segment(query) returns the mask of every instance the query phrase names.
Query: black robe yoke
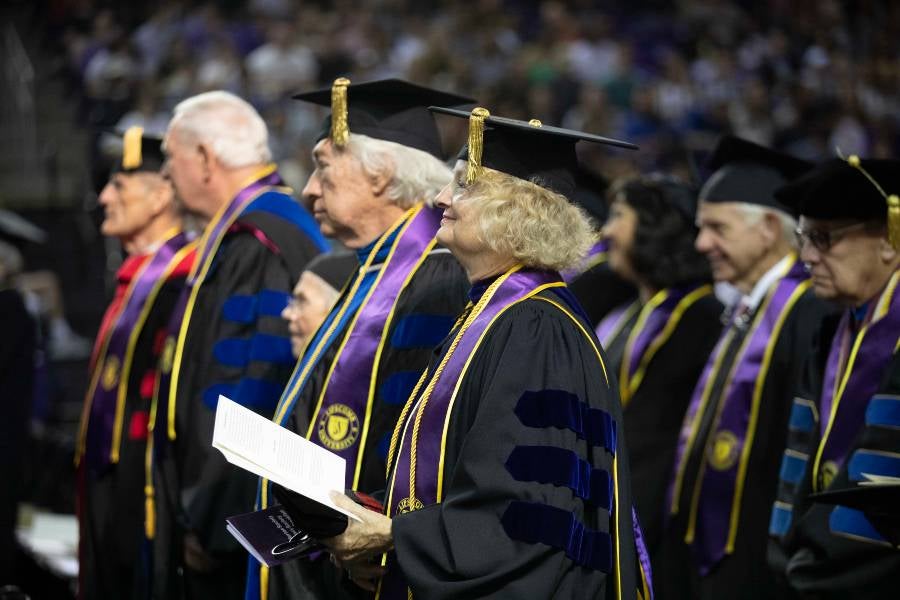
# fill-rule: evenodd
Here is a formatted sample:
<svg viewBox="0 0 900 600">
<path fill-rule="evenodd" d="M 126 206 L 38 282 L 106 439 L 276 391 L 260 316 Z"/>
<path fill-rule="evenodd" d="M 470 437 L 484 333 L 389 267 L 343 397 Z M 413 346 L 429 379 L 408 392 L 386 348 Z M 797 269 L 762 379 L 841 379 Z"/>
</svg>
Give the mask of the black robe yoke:
<svg viewBox="0 0 900 600">
<path fill-rule="evenodd" d="M 792 524 L 785 538 L 771 537 L 769 549 L 770 564 L 780 576 L 785 576 L 797 598 L 834 599 L 868 599 L 896 597 L 900 588 L 900 548 L 892 547 L 872 534 L 858 515 L 849 514 L 846 508 L 812 501 L 809 496 L 812 490 L 812 470 L 807 463 L 803 477 L 796 487 L 781 482 L 778 499 L 786 506 L 793 504 Z M 849 467 L 857 453 L 889 457 L 888 465 L 900 466 L 900 421 L 897 417 L 900 404 L 900 354 L 896 353 L 883 373 L 879 390 L 869 401 L 867 409 L 867 423 L 859 433 L 841 469 L 837 472 L 828 489 L 837 490 L 857 486 L 849 477 Z M 823 370 L 836 322 L 826 322 L 819 352 L 811 357 L 808 376 L 800 390 L 798 400 L 812 406 L 818 406 Z M 811 435 L 803 437 L 800 425 L 800 410 L 796 406 L 792 417 L 789 447 L 805 454 L 813 454 L 818 446 L 820 428 L 818 410 L 812 410 Z M 864 468 L 865 473 L 900 476 L 899 472 L 878 472 L 876 468 Z M 808 398 L 814 398 L 816 402 L 809 404 Z"/>
<path fill-rule="evenodd" d="M 368 493 L 384 490 L 385 485 L 386 459 L 391 435 L 402 408 L 427 364 L 433 348 L 442 341 L 467 303 L 468 281 L 460 264 L 447 250 L 437 249 L 426 258 L 400 296 L 379 367 L 376 383 L 377 389 L 363 459 L 358 489 Z M 364 597 L 368 595 L 347 580 L 324 556 L 314 560 L 295 560 L 269 570 L 269 599 L 308 598 Z M 340 345 L 341 336 L 330 347 L 311 374 L 286 424 L 288 429 L 305 436 L 329 367 Z"/>
<path fill-rule="evenodd" d="M 415 598 L 434 600 L 457 598 L 616 598 L 615 577 L 593 567 L 577 565 L 564 550 L 541 542 L 520 541 L 563 533 L 551 524 L 552 514 L 576 519 L 587 528 L 610 535 L 610 546 L 598 542 L 595 551 L 612 548 L 612 565 L 618 564 L 623 598 L 635 599 L 637 578 L 628 465 L 615 377 L 610 371 L 608 384 L 591 343 L 566 314 L 539 296 L 561 304 L 559 296 L 549 290 L 509 308 L 495 323 L 476 352 L 459 390 L 447 433 L 443 502 L 394 517 L 392 528 L 397 559 Z M 571 452 L 594 469 L 613 475 L 614 458 L 602 447 L 589 444 L 571 429 L 522 424 L 516 412 L 517 403 L 529 391 L 551 399 L 574 396 L 589 408 L 605 412 L 619 427 L 615 456 L 618 483 L 617 506 L 612 511 L 576 495 L 570 487 L 538 482 L 540 465 L 528 462 L 516 480 L 506 465 L 512 454 L 525 450 L 542 452 L 545 446 Z M 450 342 L 449 337 L 433 357 L 430 368 L 434 369 Z M 532 519 L 515 517 L 522 507 L 535 511 Z"/>
<path fill-rule="evenodd" d="M 82 489 L 80 495 L 80 580 L 82 587 L 78 595 L 82 600 L 135 597 L 137 578 L 141 577 L 141 547 L 145 534 L 144 522 L 145 455 L 147 444 L 147 426 L 156 371 L 169 319 L 184 286 L 184 276 L 169 278 L 161 287 L 136 342 L 131 366 L 125 403 L 119 461 L 96 473 L 83 462 L 79 467 Z"/>
<path fill-rule="evenodd" d="M 201 576 L 186 568 L 187 597 L 202 598 L 226 589 L 228 598 L 242 598 L 246 566 L 246 552 L 225 529 L 225 517 L 253 511 L 257 477 L 227 463 L 220 452 L 211 447 L 217 397 L 221 393 L 270 419 L 279 396 L 290 375 L 294 363 L 287 324 L 280 316 L 306 263 L 319 252 L 312 240 L 293 224 L 269 212 L 253 211 L 239 217 L 224 237 L 207 276 L 198 292 L 184 346 L 176 406 L 176 439 L 169 443 L 155 466 L 158 502 L 168 502 L 161 508 L 155 550 L 157 565 L 153 596 L 160 598 L 174 597 L 179 586 L 177 572 L 182 562 L 182 537 L 187 530 L 196 535 L 205 552 L 221 562 L 211 573 Z M 249 352 L 232 352 L 235 344 L 249 344 Z M 158 415 L 157 427 L 166 427 L 166 415 Z"/>
<path fill-rule="evenodd" d="M 569 288 L 583 307 L 592 325 L 596 326 L 612 309 L 636 297 L 637 293 L 635 287 L 613 272 L 606 259 L 578 276 L 569 284 Z"/>
<path fill-rule="evenodd" d="M 707 460 L 707 446 L 701 442 L 696 443 L 687 463 L 679 501 L 680 513 L 669 520 L 655 566 L 655 583 L 661 599 L 697 598 L 708 599 L 731 598 L 753 600 L 776 596 L 776 581 L 766 564 L 767 534 L 771 505 L 774 500 L 793 394 L 804 370 L 805 359 L 811 351 L 815 334 L 828 307 L 808 290 L 800 297 L 786 318 L 775 346 L 762 390 L 756 432 L 750 453 L 739 511 L 737 536 L 733 553 L 722 558 L 706 576 L 700 576 L 698 567 L 691 557 L 691 549 L 684 541 L 693 494 L 701 464 Z M 719 402 L 711 400 L 701 420 L 696 440 L 707 440 Z M 721 372 L 730 372 L 728 361 L 723 364 Z"/>
</svg>

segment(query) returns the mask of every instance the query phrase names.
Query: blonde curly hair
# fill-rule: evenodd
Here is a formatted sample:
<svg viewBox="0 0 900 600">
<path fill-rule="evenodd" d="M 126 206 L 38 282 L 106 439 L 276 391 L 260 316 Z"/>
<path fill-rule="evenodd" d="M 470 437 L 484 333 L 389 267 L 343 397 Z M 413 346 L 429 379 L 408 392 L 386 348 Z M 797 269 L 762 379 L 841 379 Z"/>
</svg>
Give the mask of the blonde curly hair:
<svg viewBox="0 0 900 600">
<path fill-rule="evenodd" d="M 540 186 L 538 182 L 527 181 L 504 173 L 485 168 L 479 178 L 467 187 L 466 192 L 472 202 L 480 241 L 496 253 L 512 257 L 525 267 L 558 271 L 574 266 L 582 260 L 596 239 L 596 227 L 583 210 L 568 201 L 566 197 Z"/>
</svg>

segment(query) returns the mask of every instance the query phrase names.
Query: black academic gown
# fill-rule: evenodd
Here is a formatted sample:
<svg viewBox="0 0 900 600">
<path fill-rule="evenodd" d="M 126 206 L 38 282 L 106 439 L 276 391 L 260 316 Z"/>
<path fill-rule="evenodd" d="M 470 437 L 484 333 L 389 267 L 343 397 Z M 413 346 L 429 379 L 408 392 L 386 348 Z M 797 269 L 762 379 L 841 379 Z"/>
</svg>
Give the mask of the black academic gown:
<svg viewBox="0 0 900 600">
<path fill-rule="evenodd" d="M 682 422 L 696 384 L 721 331 L 721 316 L 723 307 L 712 293 L 694 303 L 686 310 L 669 338 L 658 350 L 647 366 L 644 378 L 624 408 L 625 429 L 631 470 L 634 501 L 648 550 L 655 560 L 664 524 L 667 488 Z M 638 312 L 610 343 L 610 363 L 616 373 L 620 373 L 622 355 L 625 343 L 634 326 Z"/>
<path fill-rule="evenodd" d="M 807 468 L 802 480 L 795 488 L 782 480 L 778 492 L 780 501 L 794 505 L 792 527 L 783 539 L 772 537 L 769 544 L 769 563 L 778 575 L 787 579 L 791 589 L 783 597 L 818 600 L 895 598 L 900 592 L 900 549 L 868 537 L 856 537 L 833 529 L 830 521 L 836 506 L 813 501 L 809 496 L 812 490 L 811 469 Z M 856 486 L 848 477 L 849 458 L 859 449 L 896 457 L 900 456 L 900 421 L 896 421 L 895 411 L 888 422 L 883 420 L 865 425 L 858 435 L 842 467 L 835 476 L 828 490 L 838 490 Z M 825 364 L 832 337 L 837 327 L 837 319 L 826 319 L 818 350 L 809 359 L 807 375 L 799 389 L 798 398 L 814 399 L 817 407 Z M 896 353 L 883 373 L 879 390 L 870 401 L 897 402 L 900 397 L 900 353 Z M 793 427 L 789 435 L 789 447 L 805 453 L 814 452 L 819 442 L 819 421 L 813 420 L 812 435 L 807 435 Z M 873 473 L 894 475 L 898 473 Z"/>
<path fill-rule="evenodd" d="M 458 393 L 447 433 L 442 503 L 394 517 L 392 528 L 397 559 L 415 598 L 434 600 L 465 598 L 616 598 L 613 575 L 575 564 L 564 551 L 542 543 L 529 543 L 513 539 L 500 521 L 514 501 L 533 503 L 569 512 L 588 528 L 610 533 L 612 546 L 617 549 L 623 598 L 635 599 L 637 575 L 631 505 L 630 476 L 615 376 L 610 372 L 608 385 L 590 342 L 565 313 L 537 296 L 512 306 L 496 321 L 476 351 Z M 574 395 L 591 408 L 605 411 L 617 424 L 618 511 L 610 511 L 582 500 L 567 487 L 513 479 L 504 465 L 516 447 L 549 446 L 569 450 L 596 469 L 613 472 L 613 457 L 601 447 L 591 446 L 569 429 L 523 426 L 514 409 L 525 392 Z M 434 369 L 453 338 L 449 336 L 433 356 L 429 369 Z M 560 303 L 559 295 L 549 290 L 537 295 Z M 539 519 L 532 523 L 536 530 L 547 523 Z M 578 317 L 587 332 L 590 326 Z"/>
<path fill-rule="evenodd" d="M 774 500 L 782 454 L 785 446 L 787 420 L 791 410 L 791 400 L 803 373 L 805 359 L 812 349 L 814 337 L 823 317 L 831 309 L 807 290 L 800 297 L 787 317 L 773 351 L 772 359 L 763 385 L 754 444 L 751 448 L 738 519 L 738 530 L 733 553 L 722 558 L 706 576 L 701 577 L 691 554 L 691 549 L 684 541 L 692 498 L 699 470 L 707 451 L 703 443 L 696 444 L 687 464 L 679 504 L 682 508 L 678 516 L 669 517 L 654 567 L 654 580 L 660 600 L 681 599 L 713 599 L 728 598 L 752 600 L 777 597 L 778 587 L 772 572 L 766 565 L 767 533 L 772 501 Z M 709 401 L 696 439 L 706 440 L 720 402 Z M 744 335 L 738 334 L 734 338 L 720 372 L 727 373 Z"/>
<path fill-rule="evenodd" d="M 468 279 L 458 261 L 445 249 L 437 249 L 425 259 L 399 298 L 393 322 L 387 337 L 388 342 L 379 367 L 372 418 L 368 433 L 358 489 L 369 494 L 385 488 L 386 458 L 391 434 L 405 402 L 429 360 L 434 346 L 442 340 L 467 302 Z M 351 583 L 342 572 L 333 567 L 327 556 L 318 556 L 314 560 L 300 559 L 272 568 L 269 572 L 269 599 L 308 598 L 330 599 L 344 597 L 367 597 L 371 595 Z M 286 424 L 287 428 L 305 436 L 329 367 L 340 345 L 338 339 L 329 349 L 311 374 Z M 422 324 L 417 332 L 409 332 L 408 321 L 402 340 L 397 337 L 397 326 L 412 317 Z M 399 385 L 384 386 L 390 379 Z"/>
<path fill-rule="evenodd" d="M 176 439 L 161 450 L 156 465 L 158 527 L 154 550 L 156 565 L 154 598 L 243 598 L 246 573 L 246 552 L 225 529 L 225 517 L 252 511 L 258 478 L 227 463 L 220 452 L 211 447 L 216 399 L 223 386 L 235 385 L 253 388 L 251 408 L 269 419 L 293 367 L 288 328 L 279 311 L 241 316 L 234 306 L 242 298 L 282 297 L 285 305 L 306 263 L 319 252 L 311 239 L 292 223 L 269 212 L 253 211 L 239 217 L 225 236 L 213 260 L 212 266 L 198 293 L 184 347 L 176 407 Z M 271 350 L 266 356 L 237 367 L 224 353 L 224 340 L 256 340 Z M 178 572 L 183 564 L 183 539 L 186 531 L 195 536 L 203 550 L 216 561 L 208 572 L 199 572 L 185 566 L 183 579 Z M 166 427 L 165 415 L 158 415 L 157 427 Z"/>
<path fill-rule="evenodd" d="M 0 583 L 24 583 L 15 579 L 14 562 L 16 553 L 15 530 L 18 506 L 23 490 L 23 469 L 34 380 L 35 324 L 26 310 L 20 294 L 14 289 L 0 289 L 0 318 L 3 334 L 0 344 L 0 457 L 0 481 L 4 482 L 0 491 Z"/>
<path fill-rule="evenodd" d="M 614 308 L 636 297 L 637 293 L 636 288 L 612 271 L 607 261 L 604 260 L 581 274 L 568 285 L 570 289 L 584 309 L 592 325 L 596 325 Z"/>
<path fill-rule="evenodd" d="M 145 562 L 149 560 L 149 548 L 144 547 L 145 531 L 144 513 L 146 472 L 145 461 L 148 422 L 154 381 L 167 326 L 174 307 L 184 287 L 186 272 L 171 277 L 162 285 L 137 340 L 129 373 L 129 379 L 125 404 L 119 461 L 97 472 L 84 463 L 80 465 L 79 480 L 83 490 L 80 496 L 80 583 L 79 598 L 83 600 L 143 597 Z"/>
</svg>

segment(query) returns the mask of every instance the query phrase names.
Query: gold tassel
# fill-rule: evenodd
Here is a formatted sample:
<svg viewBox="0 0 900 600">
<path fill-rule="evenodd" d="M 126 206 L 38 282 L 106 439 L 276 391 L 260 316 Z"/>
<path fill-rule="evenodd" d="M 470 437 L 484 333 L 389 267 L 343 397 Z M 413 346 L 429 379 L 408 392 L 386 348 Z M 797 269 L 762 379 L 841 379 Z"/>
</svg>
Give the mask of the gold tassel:
<svg viewBox="0 0 900 600">
<path fill-rule="evenodd" d="M 348 143 L 349 136 L 347 89 L 351 82 L 346 78 L 338 78 L 333 83 L 331 95 L 331 112 L 332 110 L 331 132 L 330 136 L 333 144 L 337 147 L 342 148 Z"/>
<path fill-rule="evenodd" d="M 123 136 L 123 149 L 122 168 L 126 170 L 136 169 L 142 165 L 142 144 L 143 128 L 139 126 L 134 126 L 127 129 Z"/>
<path fill-rule="evenodd" d="M 889 241 L 895 250 L 900 250 L 900 198 L 895 194 L 888 195 L 879 183 L 863 168 L 860 158 L 854 154 L 844 158 L 838 148 L 837 153 L 839 157 L 847 162 L 851 167 L 856 168 L 859 172 L 865 176 L 881 195 L 885 198 L 887 206 L 887 217 L 888 237 Z"/>
<path fill-rule="evenodd" d="M 146 538 L 151 540 L 155 538 L 155 505 L 153 488 L 150 486 L 145 486 L 145 532 Z"/>
<path fill-rule="evenodd" d="M 468 158 L 466 180 L 467 185 L 473 183 L 481 173 L 482 169 L 482 162 L 484 129 L 484 120 L 491 115 L 487 109 L 480 107 L 476 107 L 471 112 L 469 123 L 468 142 Z"/>
<path fill-rule="evenodd" d="M 889 240 L 894 249 L 900 251 L 900 195 L 892 194 L 887 197 L 888 213 L 888 228 Z"/>
</svg>

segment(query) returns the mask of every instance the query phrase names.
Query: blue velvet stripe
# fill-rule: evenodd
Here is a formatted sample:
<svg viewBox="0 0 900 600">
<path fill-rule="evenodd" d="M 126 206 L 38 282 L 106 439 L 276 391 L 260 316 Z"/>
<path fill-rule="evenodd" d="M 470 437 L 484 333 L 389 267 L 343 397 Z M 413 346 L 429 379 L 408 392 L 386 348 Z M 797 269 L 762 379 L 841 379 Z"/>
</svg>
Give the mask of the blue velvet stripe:
<svg viewBox="0 0 900 600">
<path fill-rule="evenodd" d="M 564 552 L 568 558 L 578 565 L 606 573 L 610 573 L 612 569 L 612 544 L 609 534 L 585 527 L 572 512 L 543 504 L 512 501 L 503 514 L 501 522 L 506 533 L 513 540 L 531 544 L 542 543 Z"/>
<path fill-rule="evenodd" d="M 390 345 L 396 349 L 419 349 L 423 348 L 430 349 L 438 345 L 448 334 L 454 323 L 454 317 L 445 315 L 423 314 L 412 314 L 401 318 L 395 325 L 390 340 Z"/>
<path fill-rule="evenodd" d="M 317 223 L 310 213 L 290 196 L 279 191 L 269 191 L 260 195 L 245 208 L 242 214 L 258 211 L 268 212 L 291 223 L 309 237 L 316 247 L 322 252 L 327 252 L 331 247 L 321 232 Z"/>
<path fill-rule="evenodd" d="M 809 404 L 799 403 L 795 398 L 790 415 L 789 426 L 790 430 L 805 432 L 811 432 L 815 426 L 815 419 L 812 407 Z"/>
<path fill-rule="evenodd" d="M 866 411 L 865 420 L 867 425 L 891 428 L 900 428 L 900 397 L 876 395 L 871 398 Z"/>
<path fill-rule="evenodd" d="M 848 466 L 848 476 L 851 481 L 862 481 L 866 480 L 863 474 L 869 474 L 896 477 L 900 477 L 900 454 L 891 454 L 861 449 L 855 451 L 851 457 Z"/>
<path fill-rule="evenodd" d="M 223 319 L 233 322 L 245 324 L 250 324 L 256 322 L 257 312 L 257 297 L 248 295 L 235 295 L 228 298 L 223 305 L 222 310 Z"/>
<path fill-rule="evenodd" d="M 776 505 L 773 508 L 770 520 L 769 530 L 769 534 L 775 536 L 782 537 L 788 533 L 792 520 L 792 512 L 790 509 Z"/>
<path fill-rule="evenodd" d="M 525 391 L 517 402 L 515 413 L 523 425 L 535 428 L 545 428 L 552 427 L 570 430 L 593 446 L 602 447 L 611 454 L 615 455 L 616 441 L 616 424 L 613 418 L 603 410 L 591 408 L 572 393 L 560 390 Z"/>
<path fill-rule="evenodd" d="M 277 365 L 289 366 L 294 364 L 295 360 L 291 352 L 290 338 L 265 334 L 257 334 L 248 339 L 240 338 L 227 338 L 217 341 L 213 348 L 213 356 L 221 364 L 228 367 L 244 368 L 252 361 L 264 362 Z"/>
<path fill-rule="evenodd" d="M 203 403 L 212 410 L 216 408 L 219 394 L 223 395 L 245 407 L 255 410 L 267 417 L 271 417 L 279 399 L 283 386 L 270 381 L 254 378 L 243 378 L 236 385 L 223 383 L 214 384 L 203 391 Z"/>
<path fill-rule="evenodd" d="M 837 506 L 832 511 L 829 518 L 829 527 L 832 533 L 836 533 L 843 534 L 867 541 L 883 544 L 889 544 L 885 538 L 878 532 L 861 511 L 842 506 Z"/>
<path fill-rule="evenodd" d="M 403 405 L 407 401 L 420 377 L 422 373 L 415 371 L 401 371 L 391 374 L 381 385 L 379 391 L 379 395 L 384 403 L 390 405 Z"/>
<path fill-rule="evenodd" d="M 263 289 L 258 294 L 258 312 L 260 316 L 268 316 L 280 318 L 283 311 L 290 301 L 291 295 L 284 291 L 268 289 Z"/>
<path fill-rule="evenodd" d="M 229 367 L 241 368 L 246 366 L 249 362 L 250 348 L 250 340 L 241 338 L 225 338 L 216 342 L 213 348 L 213 356 L 219 364 Z"/>
<path fill-rule="evenodd" d="M 803 477 L 808 460 L 791 454 L 785 453 L 782 462 L 779 475 L 781 480 L 793 484 L 799 483 Z"/>
<path fill-rule="evenodd" d="M 591 464 L 581 458 L 574 452 L 567 449 L 548 446 L 516 446 L 510 454 L 506 462 L 506 469 L 515 480 L 522 482 L 534 482 L 570 488 L 579 498 L 610 511 L 612 503 L 612 480 L 605 470 L 592 468 Z"/>
</svg>

